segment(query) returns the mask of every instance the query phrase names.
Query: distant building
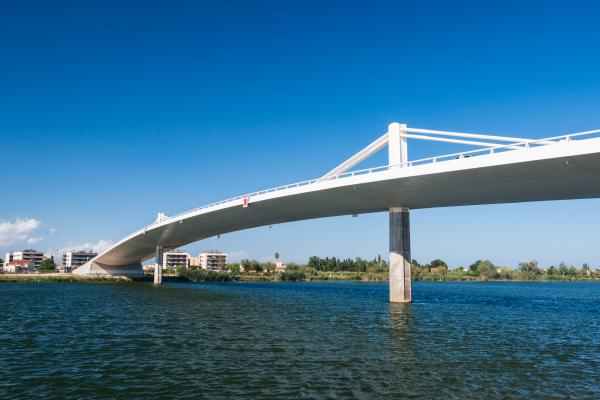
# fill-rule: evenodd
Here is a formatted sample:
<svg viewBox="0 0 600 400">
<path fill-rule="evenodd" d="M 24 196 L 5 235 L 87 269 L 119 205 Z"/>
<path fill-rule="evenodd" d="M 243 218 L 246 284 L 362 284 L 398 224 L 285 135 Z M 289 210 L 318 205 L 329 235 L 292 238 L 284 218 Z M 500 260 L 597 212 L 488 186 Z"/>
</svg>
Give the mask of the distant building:
<svg viewBox="0 0 600 400">
<path fill-rule="evenodd" d="M 216 250 L 206 250 L 199 254 L 200 260 L 201 268 L 213 271 L 224 271 L 227 264 L 227 253 L 222 253 Z"/>
<path fill-rule="evenodd" d="M 4 260 L 2 259 L 0 259 L 0 272 L 4 271 L 3 270 L 4 264 Z"/>
<path fill-rule="evenodd" d="M 62 259 L 62 263 L 66 268 L 68 270 L 78 267 L 97 256 L 97 252 L 88 251 L 90 252 L 84 251 L 68 251 L 63 254 Z"/>
<path fill-rule="evenodd" d="M 40 266 L 41 262 L 46 258 L 43 252 L 38 251 L 31 249 L 25 249 L 25 250 L 6 253 L 5 263 L 7 264 L 13 261 L 33 261 L 33 268 L 36 269 Z"/>
<path fill-rule="evenodd" d="M 66 267 L 65 265 L 58 265 L 56 268 L 59 274 L 60 273 L 68 273 L 72 272 L 73 268 Z"/>
<path fill-rule="evenodd" d="M 155 270 L 156 268 L 156 264 L 154 263 L 150 264 L 143 265 L 143 271 L 146 272 L 150 272 Z"/>
<path fill-rule="evenodd" d="M 197 256 L 199 257 L 190 256 L 188 262 L 189 260 L 189 267 L 192 268 L 202 268 L 201 257 Z"/>
<path fill-rule="evenodd" d="M 4 272 L 9 273 L 28 273 L 34 271 L 34 262 L 30 260 L 13 260 L 9 262 L 4 266 Z"/>
<path fill-rule="evenodd" d="M 178 249 L 163 253 L 163 268 L 168 269 L 173 269 L 179 267 L 188 267 L 188 260 L 190 256 L 189 253 L 183 251 Z"/>
<path fill-rule="evenodd" d="M 286 264 L 285 264 L 281 262 L 277 261 L 275 264 L 276 273 L 277 272 L 285 272 L 286 268 Z"/>
</svg>

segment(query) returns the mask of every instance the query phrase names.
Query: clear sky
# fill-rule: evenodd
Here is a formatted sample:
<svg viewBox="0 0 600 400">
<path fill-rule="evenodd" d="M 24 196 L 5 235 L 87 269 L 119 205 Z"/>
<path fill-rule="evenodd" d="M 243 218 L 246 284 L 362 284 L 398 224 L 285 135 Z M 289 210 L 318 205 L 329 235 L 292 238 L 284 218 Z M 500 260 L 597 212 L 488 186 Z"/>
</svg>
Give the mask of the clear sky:
<svg viewBox="0 0 600 400">
<path fill-rule="evenodd" d="M 362 2 L 292 1 L 265 2 L 111 1 L 18 1 L 0 2 L 0 251 L 32 247 L 43 250 L 103 246 L 153 221 L 159 211 L 171 214 L 235 195 L 320 176 L 384 132 L 389 122 L 400 121 L 415 127 L 530 137 L 544 137 L 600 127 L 600 6 L 594 2 L 366 1 Z M 419 210 L 412 212 L 413 257 L 423 262 L 437 257 L 447 260 L 452 267 L 485 258 L 510 267 L 533 257 L 545 265 L 562 262 L 600 266 L 600 200 L 586 200 Z M 285 261 L 304 262 L 309 255 L 349 257 L 387 256 L 387 213 L 291 223 L 230 234 L 186 246 L 194 254 L 205 248 L 217 248 L 240 257 L 267 259 L 277 250 Z M 412 158 L 455 150 L 448 147 L 409 143 Z M 385 164 L 384 156 L 371 160 L 372 166 Z"/>
</svg>

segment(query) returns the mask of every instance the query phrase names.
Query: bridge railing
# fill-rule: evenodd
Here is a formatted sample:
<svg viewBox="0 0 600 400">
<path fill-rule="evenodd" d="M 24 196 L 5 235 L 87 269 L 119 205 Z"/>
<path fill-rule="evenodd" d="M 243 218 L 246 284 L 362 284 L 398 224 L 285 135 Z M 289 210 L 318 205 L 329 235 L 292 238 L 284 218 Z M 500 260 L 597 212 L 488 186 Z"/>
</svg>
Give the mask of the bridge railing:
<svg viewBox="0 0 600 400">
<path fill-rule="evenodd" d="M 595 135 L 600 136 L 600 130 L 591 130 L 593 131 L 588 131 L 552 137 L 540 139 L 529 140 L 498 146 L 493 146 L 467 151 L 454 153 L 438 156 L 431 157 L 410 161 L 402 164 L 403 167 L 434 163 L 446 160 L 467 158 L 479 155 L 485 155 L 524 149 L 558 144 L 560 143 L 569 142 L 583 136 L 588 136 Z"/>
<path fill-rule="evenodd" d="M 394 167 L 410 167 L 427 164 L 432 164 L 443 161 L 468 158 L 483 155 L 491 155 L 496 153 L 522 150 L 535 147 L 556 145 L 578 139 L 583 136 L 600 135 L 600 130 L 594 130 L 535 140 L 526 140 L 521 142 L 511 143 L 506 145 L 494 146 L 473 150 L 420 159 L 406 162 L 394 165 L 388 165 L 345 172 L 331 176 L 312 179 L 241 195 L 205 205 L 185 212 L 179 213 L 169 217 L 164 221 L 152 223 L 144 228 L 144 231 L 149 228 L 157 224 L 169 221 L 175 221 L 188 214 L 227 203 L 243 201 L 246 197 L 248 199 L 265 194 L 310 185 L 315 183 L 387 171 Z"/>
</svg>

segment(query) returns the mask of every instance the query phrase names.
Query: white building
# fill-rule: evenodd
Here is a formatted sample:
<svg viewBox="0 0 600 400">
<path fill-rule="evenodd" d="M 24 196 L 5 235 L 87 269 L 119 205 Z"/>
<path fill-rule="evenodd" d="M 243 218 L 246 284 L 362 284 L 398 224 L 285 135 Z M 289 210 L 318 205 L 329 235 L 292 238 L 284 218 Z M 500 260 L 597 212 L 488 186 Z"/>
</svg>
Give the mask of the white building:
<svg viewBox="0 0 600 400">
<path fill-rule="evenodd" d="M 5 273 L 24 273 L 33 272 L 34 270 L 33 266 L 34 262 L 30 260 L 12 260 L 4 265 L 3 269 Z"/>
<path fill-rule="evenodd" d="M 25 249 L 25 250 L 6 253 L 5 264 L 14 261 L 33 261 L 33 268 L 37 269 L 43 260 L 46 258 L 43 252 L 41 252 L 31 249 Z"/>
<path fill-rule="evenodd" d="M 197 256 L 199 257 L 190 256 L 189 259 L 189 267 L 192 268 L 201 268 L 202 266 L 201 257 Z"/>
<path fill-rule="evenodd" d="M 275 265 L 276 272 L 285 272 L 286 268 L 286 264 L 283 263 L 279 261 L 277 261 L 276 260 Z"/>
<path fill-rule="evenodd" d="M 142 266 L 143 270 L 145 273 L 149 272 L 153 271 L 152 272 L 156 270 L 156 264 L 154 263 L 150 263 L 152 264 L 146 264 Z"/>
<path fill-rule="evenodd" d="M 200 264 L 201 268 L 213 271 L 224 271 L 226 267 L 227 263 L 227 253 L 222 253 L 216 250 L 206 250 L 199 254 L 200 260 Z"/>
<path fill-rule="evenodd" d="M 189 262 L 190 254 L 184 251 L 177 249 L 171 251 L 163 253 L 163 269 L 174 269 L 178 267 L 183 267 L 188 268 Z"/>
<path fill-rule="evenodd" d="M 83 251 L 68 251 L 63 254 L 62 258 L 62 262 L 64 266 L 68 269 L 72 269 L 80 266 L 84 264 L 88 261 L 97 256 L 97 253 L 90 251 L 91 252 Z"/>
</svg>

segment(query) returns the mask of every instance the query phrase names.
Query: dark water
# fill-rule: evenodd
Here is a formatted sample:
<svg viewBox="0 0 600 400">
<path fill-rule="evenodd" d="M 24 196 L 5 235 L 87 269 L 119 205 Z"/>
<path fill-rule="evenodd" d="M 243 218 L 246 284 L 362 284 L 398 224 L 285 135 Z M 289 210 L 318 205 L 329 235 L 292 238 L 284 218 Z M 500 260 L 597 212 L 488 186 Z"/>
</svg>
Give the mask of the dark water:
<svg viewBox="0 0 600 400">
<path fill-rule="evenodd" d="M 415 283 L 414 290 L 415 301 L 411 306 L 391 305 L 387 302 L 387 283 L 284 283 L 166 284 L 156 289 L 150 284 L 0 283 L 0 398 L 266 398 L 577 398 L 600 399 L 600 283 Z"/>
</svg>

